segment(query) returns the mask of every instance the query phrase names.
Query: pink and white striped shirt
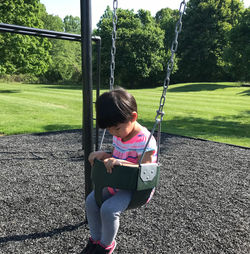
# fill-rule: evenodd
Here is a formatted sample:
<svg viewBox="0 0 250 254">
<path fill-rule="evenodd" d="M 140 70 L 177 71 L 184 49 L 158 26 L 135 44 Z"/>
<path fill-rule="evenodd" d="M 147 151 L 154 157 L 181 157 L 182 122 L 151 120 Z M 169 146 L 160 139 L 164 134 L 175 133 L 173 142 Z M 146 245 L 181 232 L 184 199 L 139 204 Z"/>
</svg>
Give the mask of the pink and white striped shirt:
<svg viewBox="0 0 250 254">
<path fill-rule="evenodd" d="M 116 136 L 113 136 L 113 153 L 112 157 L 119 159 L 125 160 L 136 164 L 139 162 L 139 156 L 141 156 L 148 140 L 150 135 L 150 133 L 144 126 L 141 131 L 136 135 L 129 140 L 124 142 L 123 143 L 122 139 Z M 156 163 L 157 161 L 157 146 L 155 138 L 152 136 L 148 145 L 146 149 L 146 152 L 150 151 L 154 151 L 152 163 Z M 117 189 L 109 187 L 108 188 L 109 192 L 113 195 L 119 190 Z M 154 192 L 154 188 L 153 190 L 147 202 L 152 198 Z"/>
<path fill-rule="evenodd" d="M 121 138 L 114 136 L 113 137 L 113 157 L 117 159 L 120 159 L 128 161 L 134 163 L 138 163 L 138 157 L 141 156 L 147 142 L 150 135 L 150 133 L 144 126 L 141 131 L 136 135 L 129 140 L 124 142 L 123 142 Z M 153 158 L 152 163 L 157 162 L 157 146 L 155 138 L 152 136 L 146 150 L 146 152 L 150 151 L 154 151 L 153 156 Z"/>
</svg>

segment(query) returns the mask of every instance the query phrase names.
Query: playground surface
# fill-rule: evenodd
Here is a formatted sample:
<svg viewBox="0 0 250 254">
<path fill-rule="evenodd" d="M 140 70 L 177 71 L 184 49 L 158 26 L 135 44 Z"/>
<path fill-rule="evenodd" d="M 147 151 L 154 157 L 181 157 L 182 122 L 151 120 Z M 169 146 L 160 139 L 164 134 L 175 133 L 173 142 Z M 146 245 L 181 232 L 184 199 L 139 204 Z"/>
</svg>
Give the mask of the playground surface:
<svg viewBox="0 0 250 254">
<path fill-rule="evenodd" d="M 250 253 L 250 149 L 219 143 L 171 135 L 163 133 L 161 141 L 161 152 L 160 156 L 161 172 L 160 182 L 155 195 L 151 202 L 140 209 L 126 211 L 121 217 L 121 224 L 117 239 L 117 247 L 114 253 L 121 254 L 152 254 L 176 254 L 211 254 L 246 254 Z M 85 219 L 84 198 L 84 162 L 81 150 L 81 130 L 0 137 L 0 254 L 45 254 L 52 253 L 56 254 L 81 253 L 89 236 L 89 229 L 84 223 Z M 111 138 L 106 136 L 105 147 L 111 142 Z"/>
</svg>

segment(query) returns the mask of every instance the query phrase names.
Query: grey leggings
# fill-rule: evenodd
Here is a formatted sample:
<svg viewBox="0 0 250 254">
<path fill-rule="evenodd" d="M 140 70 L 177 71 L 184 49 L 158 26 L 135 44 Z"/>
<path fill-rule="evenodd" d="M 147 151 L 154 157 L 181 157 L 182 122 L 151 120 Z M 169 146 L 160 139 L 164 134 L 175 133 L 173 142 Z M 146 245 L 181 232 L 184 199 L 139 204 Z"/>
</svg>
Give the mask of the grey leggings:
<svg viewBox="0 0 250 254">
<path fill-rule="evenodd" d="M 86 200 L 86 210 L 88 222 L 90 230 L 90 234 L 93 240 L 97 241 L 101 241 L 102 245 L 109 246 L 113 242 L 117 234 L 119 227 L 119 219 L 121 212 L 125 211 L 129 204 L 131 200 L 132 196 L 132 192 L 125 190 L 119 190 L 116 194 L 112 195 L 108 191 L 106 187 L 103 191 L 103 196 L 104 200 L 105 200 L 100 208 L 97 206 L 94 195 L 94 190 L 89 194 Z"/>
</svg>

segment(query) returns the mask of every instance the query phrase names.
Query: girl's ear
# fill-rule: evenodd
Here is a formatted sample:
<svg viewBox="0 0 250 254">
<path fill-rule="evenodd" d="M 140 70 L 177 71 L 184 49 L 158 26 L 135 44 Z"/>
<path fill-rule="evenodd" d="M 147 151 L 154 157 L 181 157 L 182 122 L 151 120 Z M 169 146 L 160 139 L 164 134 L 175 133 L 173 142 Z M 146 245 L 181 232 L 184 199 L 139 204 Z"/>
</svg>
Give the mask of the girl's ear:
<svg viewBox="0 0 250 254">
<path fill-rule="evenodd" d="M 135 111 L 133 111 L 131 116 L 131 120 L 132 122 L 136 121 L 138 117 L 138 113 Z"/>
</svg>

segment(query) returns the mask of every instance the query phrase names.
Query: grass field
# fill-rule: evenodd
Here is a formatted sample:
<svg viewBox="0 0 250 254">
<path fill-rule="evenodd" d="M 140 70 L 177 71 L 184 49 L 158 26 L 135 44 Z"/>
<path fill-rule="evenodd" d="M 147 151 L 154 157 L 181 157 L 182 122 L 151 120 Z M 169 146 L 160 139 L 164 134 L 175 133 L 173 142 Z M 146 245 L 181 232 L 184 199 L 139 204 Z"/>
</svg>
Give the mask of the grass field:
<svg viewBox="0 0 250 254">
<path fill-rule="evenodd" d="M 170 86 L 167 93 L 164 121 L 162 125 L 162 131 L 169 133 L 227 143 L 250 147 L 250 87 L 243 87 L 236 83 L 188 83 L 180 84 Z M 81 89 L 68 86 L 52 85 L 30 85 L 15 83 L 0 83 L 0 135 L 9 135 L 13 134 L 42 132 L 60 130 L 77 129 L 81 128 L 82 120 L 82 94 Z M 129 91 L 136 97 L 138 104 L 139 118 L 139 122 L 150 128 L 153 126 L 156 112 L 159 106 L 162 88 L 131 90 Z"/>
</svg>

